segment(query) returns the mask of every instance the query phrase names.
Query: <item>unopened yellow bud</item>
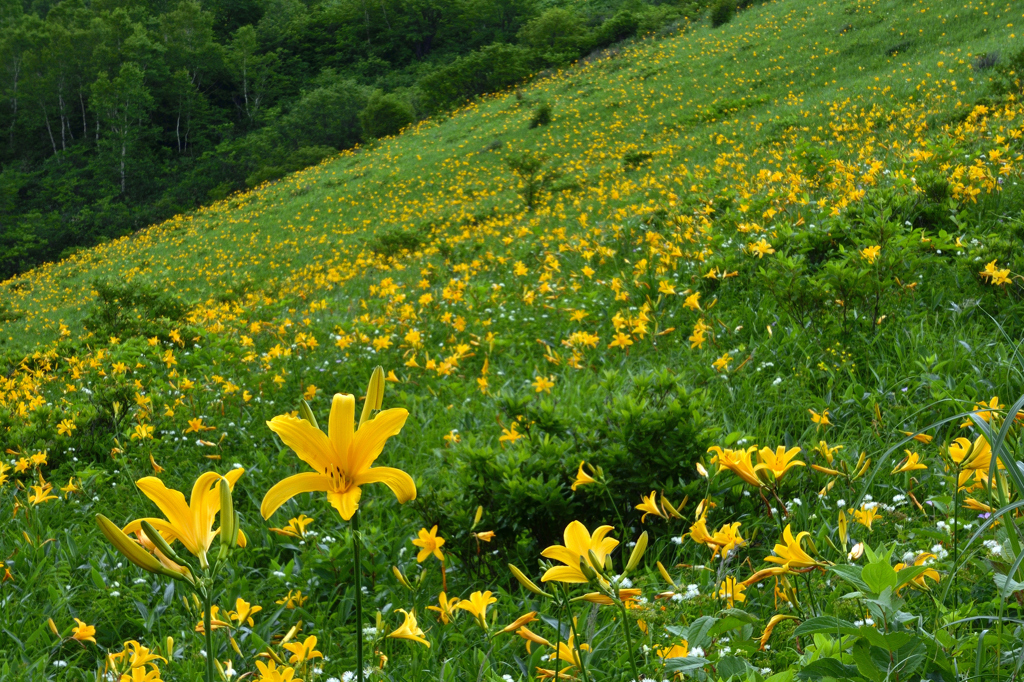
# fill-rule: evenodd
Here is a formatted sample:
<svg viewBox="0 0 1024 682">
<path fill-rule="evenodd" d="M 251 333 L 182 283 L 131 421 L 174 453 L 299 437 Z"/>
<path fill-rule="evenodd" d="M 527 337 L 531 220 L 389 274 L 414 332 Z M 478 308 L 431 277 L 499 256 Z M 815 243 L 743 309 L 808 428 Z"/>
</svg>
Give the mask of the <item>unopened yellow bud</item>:
<svg viewBox="0 0 1024 682">
<path fill-rule="evenodd" d="M 369 382 L 365 401 L 359 424 L 360 427 L 369 419 L 373 411 L 380 409 L 382 405 L 385 385 L 385 376 L 382 366 L 377 366 L 373 371 Z"/>
<path fill-rule="evenodd" d="M 630 572 L 635 569 L 640 562 L 646 550 L 648 543 L 648 534 L 645 530 L 638 539 L 632 551 L 625 570 L 626 573 Z"/>
<path fill-rule="evenodd" d="M 60 635 L 58 630 L 52 618 L 48 618 L 47 623 L 49 627 L 53 634 L 59 637 Z"/>
<path fill-rule="evenodd" d="M 678 586 L 674 581 L 663 564 L 659 561 L 657 561 L 657 567 L 661 575 L 666 582 L 674 588 L 677 588 Z"/>
<path fill-rule="evenodd" d="M 392 569 L 393 573 L 398 581 L 407 589 L 411 590 L 413 589 L 408 580 L 397 566 L 393 566 Z"/>
<path fill-rule="evenodd" d="M 507 564 L 510 570 L 522 586 L 531 592 L 538 595 L 550 598 L 553 596 L 544 591 L 540 588 L 532 581 L 517 567 L 512 564 Z"/>
</svg>

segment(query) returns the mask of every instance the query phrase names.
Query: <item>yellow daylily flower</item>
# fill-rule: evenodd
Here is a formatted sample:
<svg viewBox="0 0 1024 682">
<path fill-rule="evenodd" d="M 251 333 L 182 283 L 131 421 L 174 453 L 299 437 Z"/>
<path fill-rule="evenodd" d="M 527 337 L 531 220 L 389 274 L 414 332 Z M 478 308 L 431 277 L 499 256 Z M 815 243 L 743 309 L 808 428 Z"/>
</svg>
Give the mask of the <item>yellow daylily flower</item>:
<svg viewBox="0 0 1024 682">
<path fill-rule="evenodd" d="M 186 502 L 184 495 L 180 492 L 166 487 L 162 481 L 155 477 L 144 477 L 136 482 L 137 487 L 162 511 L 167 519 L 151 518 L 136 519 L 122 529 L 125 534 L 142 532 L 142 522 L 147 521 L 158 531 L 169 544 L 179 540 L 190 553 L 199 558 L 201 565 L 205 565 L 207 551 L 220 530 L 213 531 L 214 519 L 220 511 L 221 501 L 219 482 L 222 477 L 215 472 L 205 472 L 198 477 L 193 486 L 190 502 Z M 237 467 L 223 476 L 232 489 L 245 470 Z M 238 547 L 244 547 L 246 543 L 245 535 L 239 530 L 237 540 Z"/>
<path fill-rule="evenodd" d="M 284 503 L 298 494 L 309 492 L 326 492 L 329 503 L 336 508 L 344 520 L 350 520 L 357 510 L 363 484 L 382 482 L 388 486 L 401 504 L 416 498 L 416 487 L 412 477 L 397 468 L 371 466 L 381 453 L 387 440 L 400 432 L 408 416 L 407 410 L 400 408 L 384 410 L 355 429 L 355 397 L 348 394 L 336 394 L 333 399 L 329 423 L 329 436 L 307 421 L 287 415 L 278 416 L 266 423 L 297 456 L 313 468 L 314 472 L 299 473 L 280 481 L 267 492 L 261 505 L 261 514 L 266 520 Z"/>
<path fill-rule="evenodd" d="M 426 608 L 437 612 L 442 623 L 446 625 L 455 620 L 457 613 L 455 609 L 461 600 L 457 597 L 448 598 L 446 592 L 442 591 L 438 598 L 439 606 L 429 606 Z"/>
<path fill-rule="evenodd" d="M 591 484 L 596 482 L 596 479 L 595 479 L 584 471 L 584 466 L 585 462 L 581 461 L 579 467 L 576 478 L 571 487 L 571 491 L 576 491 L 579 486 Z"/>
<path fill-rule="evenodd" d="M 909 584 L 913 588 L 927 591 L 930 589 L 925 582 L 926 577 L 927 578 L 937 582 L 942 578 L 936 569 L 928 568 L 925 572 L 913 579 Z M 924 566 L 927 562 L 937 558 L 935 554 L 924 552 L 917 556 L 913 564 L 914 567 Z M 892 567 L 898 572 L 907 567 L 906 563 L 901 562 Z M 896 591 L 901 591 L 902 587 L 906 587 L 906 584 Z"/>
<path fill-rule="evenodd" d="M 269 528 L 270 531 L 283 535 L 299 538 L 305 537 L 305 528 L 315 520 L 303 514 L 299 514 L 299 516 L 290 519 L 287 526 L 283 528 Z"/>
<path fill-rule="evenodd" d="M 85 622 L 77 618 L 75 618 L 77 625 L 73 629 L 71 639 L 81 642 L 91 642 L 95 644 L 97 643 L 95 638 L 96 630 L 94 626 L 86 624 Z"/>
<path fill-rule="evenodd" d="M 432 554 L 440 561 L 444 562 L 444 556 L 440 549 L 445 543 L 445 539 L 437 536 L 438 526 L 435 524 L 429 532 L 424 528 L 419 531 L 417 539 L 411 540 L 414 545 L 421 548 L 417 555 L 417 562 L 421 563 L 427 559 Z"/>
<path fill-rule="evenodd" d="M 472 593 L 468 599 L 459 601 L 455 608 L 463 609 L 471 613 L 477 620 L 480 625 L 486 630 L 488 629 L 487 620 L 486 621 L 488 605 L 498 602 L 497 598 L 492 596 L 492 592 L 488 591 L 477 591 Z"/>
<path fill-rule="evenodd" d="M 718 529 L 705 543 L 713 550 L 713 559 L 720 554 L 723 558 L 727 557 L 734 548 L 745 545 L 746 541 L 740 536 L 739 529 L 741 522 L 735 522 L 731 524 L 725 524 Z"/>
<path fill-rule="evenodd" d="M 29 495 L 28 498 L 29 502 L 34 506 L 44 503 L 50 500 L 60 499 L 55 495 L 51 494 L 52 488 L 52 484 L 43 481 L 42 485 L 36 485 L 30 486 L 34 493 Z"/>
<path fill-rule="evenodd" d="M 251 627 L 255 626 L 252 616 L 261 611 L 262 607 L 257 605 L 255 606 L 239 597 L 236 600 L 235 610 L 226 612 L 231 620 L 236 621 L 239 625 L 246 623 Z"/>
<path fill-rule="evenodd" d="M 660 659 L 665 660 L 675 658 L 683 658 L 687 657 L 689 652 L 688 644 L 685 640 L 680 644 L 673 644 L 670 646 L 659 646 L 655 648 L 655 652 Z"/>
<path fill-rule="evenodd" d="M 642 495 L 642 504 L 636 505 L 635 509 L 645 512 L 640 521 L 644 523 L 648 515 L 653 514 L 666 520 L 668 517 L 657 504 L 656 500 L 657 494 L 656 490 L 651 492 L 650 496 L 646 496 Z"/>
<path fill-rule="evenodd" d="M 796 616 L 781 614 L 775 614 L 769 621 L 760 639 L 760 645 L 759 650 L 764 650 L 765 647 L 773 631 L 778 624 L 784 620 L 799 620 Z"/>
<path fill-rule="evenodd" d="M 230 627 L 230 623 L 224 620 L 219 617 L 219 606 L 213 605 L 210 610 L 211 626 L 211 631 L 214 631 L 218 629 Z M 205 634 L 205 619 L 201 618 L 196 625 L 194 629 L 197 633 Z"/>
<path fill-rule="evenodd" d="M 782 478 L 787 471 L 792 468 L 798 466 L 806 466 L 803 461 L 793 459 L 800 451 L 799 447 L 791 448 L 787 450 L 784 446 L 778 446 L 774 452 L 768 447 L 761 448 L 758 454 L 761 463 L 754 467 L 754 472 L 764 470 L 771 474 L 775 480 Z"/>
<path fill-rule="evenodd" d="M 754 466 L 751 461 L 751 454 L 757 450 L 757 446 L 751 446 L 745 449 L 733 450 L 728 448 L 723 449 L 718 446 L 712 446 L 707 452 L 716 452 L 716 456 L 711 460 L 718 465 L 720 473 L 723 469 L 731 470 L 747 483 L 756 487 L 762 487 L 763 483 L 758 477 Z"/>
<path fill-rule="evenodd" d="M 881 516 L 876 506 L 871 506 L 863 505 L 860 509 L 853 512 L 856 521 L 867 528 L 869 532 L 872 530 L 873 521 Z"/>
<path fill-rule="evenodd" d="M 404 622 L 395 630 L 386 637 L 391 638 L 399 638 L 406 639 L 420 643 L 430 648 L 430 642 L 424 636 L 424 632 L 418 627 L 414 611 L 409 613 L 402 609 L 397 609 L 398 612 L 404 614 L 405 618 Z"/>
<path fill-rule="evenodd" d="M 563 534 L 565 545 L 554 545 L 542 550 L 542 556 L 565 564 L 548 569 L 542 577 L 542 582 L 555 581 L 566 583 L 588 583 L 589 580 L 580 568 L 581 559 L 590 564 L 589 551 L 593 551 L 597 559 L 603 565 L 591 566 L 599 571 L 603 569 L 604 558 L 620 544 L 618 540 L 606 537 L 613 527 L 606 524 L 596 529 L 592 535 L 580 521 L 573 521 L 566 528 Z"/>
<path fill-rule="evenodd" d="M 719 593 L 719 598 L 726 600 L 727 608 L 734 608 L 735 602 L 745 602 L 746 598 L 744 592 L 746 588 L 744 584 L 737 582 L 736 578 L 732 576 L 727 576 L 720 586 Z"/>
<path fill-rule="evenodd" d="M 515 632 L 529 623 L 539 620 L 536 616 L 538 612 L 534 611 L 531 611 L 519 617 L 515 621 L 498 632 L 501 633 L 510 633 Z"/>
<path fill-rule="evenodd" d="M 255 661 L 260 674 L 259 682 L 302 682 L 302 680 L 294 677 L 295 672 L 292 667 L 288 667 L 278 668 L 274 660 L 269 660 L 266 664 L 261 661 Z"/>
<path fill-rule="evenodd" d="M 773 551 L 775 556 L 766 557 L 765 561 L 780 564 L 786 571 L 796 568 L 806 568 L 820 565 L 812 558 L 801 548 L 800 541 L 811 534 L 807 531 L 799 532 L 795 538 L 790 525 L 786 525 L 783 536 L 783 543 L 776 544 Z"/>
<path fill-rule="evenodd" d="M 282 646 L 293 654 L 289 659 L 289 663 L 298 664 L 316 658 L 323 658 L 322 653 L 315 650 L 317 640 L 317 636 L 308 636 L 304 642 L 287 643 Z"/>
<path fill-rule="evenodd" d="M 905 473 L 917 470 L 927 470 L 928 467 L 920 461 L 920 456 L 918 453 L 905 450 L 906 456 L 896 468 L 891 473 L 894 475 L 898 473 Z"/>
</svg>

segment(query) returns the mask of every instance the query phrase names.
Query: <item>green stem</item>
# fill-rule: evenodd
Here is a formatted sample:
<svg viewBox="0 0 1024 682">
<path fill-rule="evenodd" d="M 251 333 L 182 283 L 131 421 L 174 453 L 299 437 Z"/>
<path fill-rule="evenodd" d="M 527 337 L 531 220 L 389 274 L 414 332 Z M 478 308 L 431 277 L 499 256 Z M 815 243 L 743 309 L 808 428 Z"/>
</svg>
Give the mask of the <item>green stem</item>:
<svg viewBox="0 0 1024 682">
<path fill-rule="evenodd" d="M 562 584 L 563 603 L 569 619 L 570 629 L 573 639 L 574 648 L 580 665 L 580 669 L 584 682 L 588 682 L 589 678 L 583 660 L 583 654 L 580 645 L 580 639 L 578 634 L 570 605 L 566 588 Z M 556 666 L 558 665 L 557 658 L 557 649 L 556 652 Z"/>
<path fill-rule="evenodd" d="M 810 579 L 810 572 L 804 574 L 805 581 L 808 591 L 808 599 L 810 603 L 812 614 L 812 616 L 818 616 L 818 610 L 813 590 Z"/>
<path fill-rule="evenodd" d="M 363 619 L 362 615 L 361 584 L 361 566 L 360 543 L 358 539 L 358 519 L 359 513 L 358 509 L 352 517 L 350 524 L 352 535 L 354 563 L 355 607 L 356 631 L 356 655 L 357 671 L 356 676 L 357 682 L 363 682 L 363 654 L 362 627 Z"/>
<path fill-rule="evenodd" d="M 206 682 L 214 682 L 214 657 L 211 616 L 212 618 L 212 604 L 213 598 L 211 585 L 206 585 L 203 590 L 204 602 L 204 624 L 206 647 Z"/>
<path fill-rule="evenodd" d="M 617 604 L 622 615 L 622 625 L 627 642 L 628 656 L 633 674 L 633 679 L 639 682 L 640 678 L 636 665 L 634 652 L 628 622 L 627 612 L 623 603 L 617 600 Z"/>
<path fill-rule="evenodd" d="M 620 511 L 613 498 L 607 484 L 601 484 L 608 497 L 614 511 L 615 511 L 619 524 L 619 526 L 622 532 L 622 537 L 625 538 L 627 534 L 627 530 L 623 521 Z"/>
</svg>

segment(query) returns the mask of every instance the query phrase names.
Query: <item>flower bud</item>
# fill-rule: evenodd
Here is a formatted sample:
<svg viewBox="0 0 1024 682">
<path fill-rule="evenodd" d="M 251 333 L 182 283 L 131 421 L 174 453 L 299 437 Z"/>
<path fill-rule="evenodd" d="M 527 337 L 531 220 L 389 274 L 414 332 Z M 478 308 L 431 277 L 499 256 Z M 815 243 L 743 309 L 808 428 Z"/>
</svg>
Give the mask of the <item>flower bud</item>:
<svg viewBox="0 0 1024 682">
<path fill-rule="evenodd" d="M 382 405 L 385 385 L 385 376 L 382 366 L 377 366 L 373 371 L 368 386 L 365 400 L 359 424 L 360 428 L 369 419 L 373 411 L 380 409 Z"/>
<path fill-rule="evenodd" d="M 513 575 L 524 588 L 537 595 L 550 598 L 553 596 L 539 588 L 533 581 L 532 581 L 518 568 L 512 564 L 508 564 L 508 566 Z"/>
<path fill-rule="evenodd" d="M 648 543 L 648 534 L 645 530 L 638 539 L 632 551 L 625 569 L 625 573 L 628 573 L 634 570 L 640 562 L 646 550 Z"/>
<path fill-rule="evenodd" d="M 300 399 L 299 412 L 301 416 L 315 428 L 319 428 L 315 417 L 308 403 L 305 399 Z"/>
</svg>

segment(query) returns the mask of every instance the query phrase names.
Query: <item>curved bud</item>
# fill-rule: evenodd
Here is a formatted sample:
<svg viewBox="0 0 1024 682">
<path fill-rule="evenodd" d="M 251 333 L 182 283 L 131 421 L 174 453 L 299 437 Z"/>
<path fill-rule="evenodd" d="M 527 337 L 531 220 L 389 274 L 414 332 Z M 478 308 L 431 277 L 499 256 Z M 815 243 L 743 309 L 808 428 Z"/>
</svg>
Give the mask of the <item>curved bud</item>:
<svg viewBox="0 0 1024 682">
<path fill-rule="evenodd" d="M 143 569 L 152 573 L 161 574 L 168 572 L 162 565 L 157 558 L 145 550 L 139 545 L 128 537 L 122 530 L 102 514 L 96 514 L 96 520 L 102 533 L 114 547 L 133 563 Z"/>
<path fill-rule="evenodd" d="M 668 584 L 674 588 L 678 588 L 678 586 L 672 578 L 667 570 L 663 564 L 659 561 L 657 561 L 657 567 L 660 573 L 663 578 Z"/>
<path fill-rule="evenodd" d="M 550 598 L 553 596 L 540 588 L 523 573 L 519 568 L 512 564 L 508 564 L 508 566 L 513 575 L 524 588 L 537 595 Z"/>
<path fill-rule="evenodd" d="M 406 588 L 410 590 L 413 589 L 407 579 L 401 571 L 397 566 L 393 566 L 392 571 L 398 581 Z"/>
<path fill-rule="evenodd" d="M 225 478 L 221 478 L 219 482 L 220 504 L 220 537 L 223 557 L 238 542 L 238 520 L 233 505 L 233 499 L 229 481 Z"/>
<path fill-rule="evenodd" d="M 385 385 L 385 376 L 382 366 L 377 366 L 373 371 L 368 386 L 365 401 L 359 423 L 360 427 L 369 419 L 373 411 L 380 409 L 382 405 Z"/>
<path fill-rule="evenodd" d="M 314 428 L 319 428 L 315 417 L 308 403 L 305 399 L 300 399 L 299 411 L 302 418 L 309 422 Z"/>
<path fill-rule="evenodd" d="M 141 527 L 146 536 L 156 549 L 176 564 L 185 565 L 184 560 L 179 557 L 170 545 L 160 533 L 153 527 L 149 521 L 144 519 L 141 523 Z"/>
<path fill-rule="evenodd" d="M 581 571 L 588 580 L 592 581 L 596 579 L 598 575 L 591 563 L 586 557 L 581 556 L 579 560 L 579 567 Z M 597 558 L 592 549 L 587 552 L 598 565 L 601 563 L 596 561 Z"/>
<path fill-rule="evenodd" d="M 624 572 L 628 573 L 635 569 L 640 562 L 645 552 L 648 545 L 648 534 L 645 530 L 638 539 L 633 549 Z"/>
</svg>

